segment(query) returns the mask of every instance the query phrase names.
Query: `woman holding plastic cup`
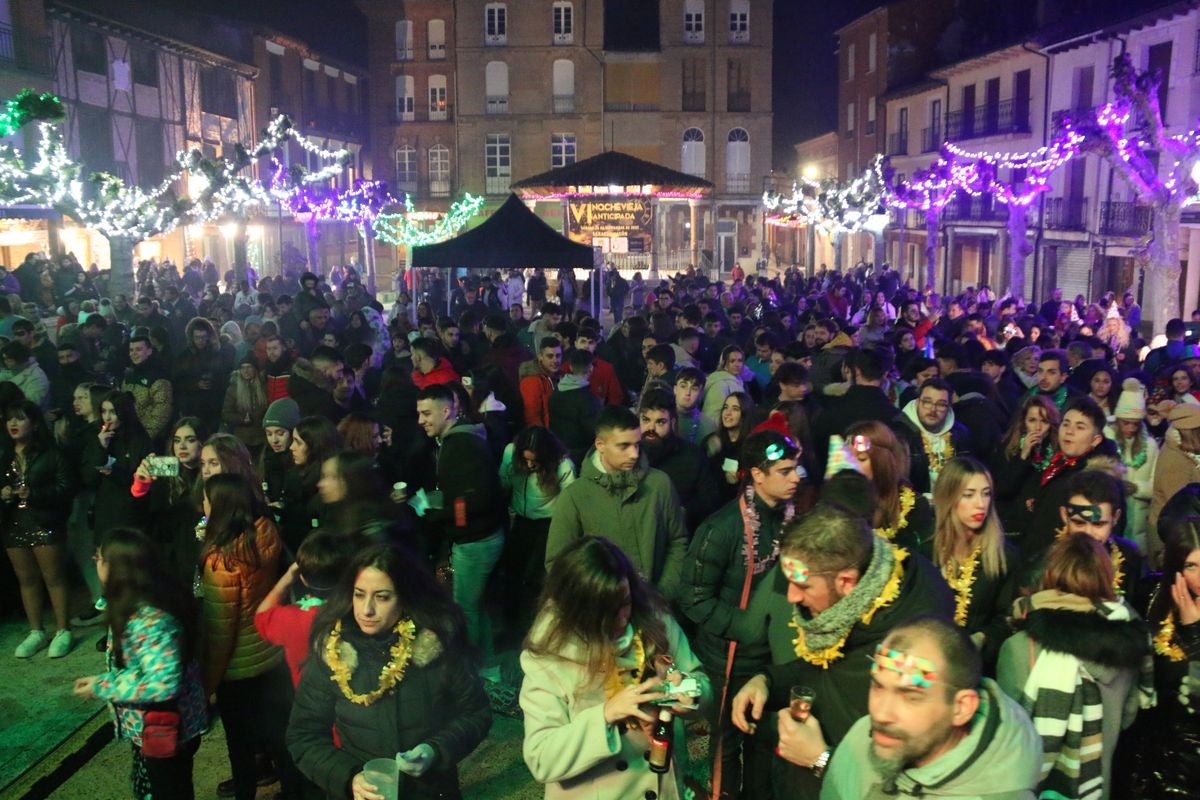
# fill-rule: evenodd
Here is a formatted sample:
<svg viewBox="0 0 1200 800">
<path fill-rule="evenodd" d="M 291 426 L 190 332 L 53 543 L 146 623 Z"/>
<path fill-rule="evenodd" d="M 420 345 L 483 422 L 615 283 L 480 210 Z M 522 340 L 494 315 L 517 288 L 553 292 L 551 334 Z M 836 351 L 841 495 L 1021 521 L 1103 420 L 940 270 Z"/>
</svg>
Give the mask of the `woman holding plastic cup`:
<svg viewBox="0 0 1200 800">
<path fill-rule="evenodd" d="M 489 705 L 477 668 L 468 654 L 463 617 L 424 563 L 408 552 L 382 544 L 366 548 L 356 556 L 342 581 L 313 624 L 310 657 L 298 685 L 287 736 L 287 745 L 302 773 L 332 797 L 365 800 L 460 798 L 457 766 L 485 737 L 492 721 Z M 379 759 L 395 759 L 397 786 L 386 785 L 391 770 L 382 770 Z M 335 726 L 340 742 L 335 746 L 333 735 Z"/>
</svg>

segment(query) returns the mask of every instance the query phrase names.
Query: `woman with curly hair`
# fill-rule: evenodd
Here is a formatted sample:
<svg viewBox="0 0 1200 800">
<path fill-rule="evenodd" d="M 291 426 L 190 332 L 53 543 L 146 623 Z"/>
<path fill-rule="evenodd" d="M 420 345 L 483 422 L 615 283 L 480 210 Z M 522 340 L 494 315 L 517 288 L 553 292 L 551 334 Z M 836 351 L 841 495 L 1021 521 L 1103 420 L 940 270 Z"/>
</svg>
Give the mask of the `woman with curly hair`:
<svg viewBox="0 0 1200 800">
<path fill-rule="evenodd" d="M 1037 481 L 1057 450 L 1057 432 L 1062 416 L 1051 398 L 1038 394 L 1023 397 L 1002 442 L 1001 448 L 991 459 L 991 473 L 994 477 L 997 507 L 1003 527 L 1010 537 L 1017 537 L 1029 527 L 1030 511 L 1021 499 L 1031 495 L 1033 482 Z"/>
</svg>

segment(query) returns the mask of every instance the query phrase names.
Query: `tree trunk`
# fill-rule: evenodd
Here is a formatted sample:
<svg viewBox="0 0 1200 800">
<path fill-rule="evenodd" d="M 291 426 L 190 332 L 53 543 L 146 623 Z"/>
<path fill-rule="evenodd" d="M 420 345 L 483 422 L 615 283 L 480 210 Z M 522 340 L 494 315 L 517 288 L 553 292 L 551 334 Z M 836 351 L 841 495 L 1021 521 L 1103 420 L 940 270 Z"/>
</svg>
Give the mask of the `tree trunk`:
<svg viewBox="0 0 1200 800">
<path fill-rule="evenodd" d="M 134 258 L 133 249 L 136 243 L 132 238 L 115 236 L 108 239 L 110 251 L 110 267 L 109 296 L 123 294 L 132 300 L 135 296 L 135 289 Z"/>
<path fill-rule="evenodd" d="M 367 288 L 370 295 L 374 298 L 376 291 L 376 268 L 373 224 L 369 221 L 364 221 L 360 227 L 359 231 L 364 244 L 364 264 L 367 276 Z"/>
<path fill-rule="evenodd" d="M 248 266 L 248 255 L 246 223 L 243 217 L 236 220 L 232 243 L 233 257 L 234 289 L 235 293 L 241 281 L 247 280 Z"/>
<path fill-rule="evenodd" d="M 1181 270 L 1179 258 L 1181 210 L 1177 203 L 1169 203 L 1153 210 L 1152 221 L 1152 238 L 1148 252 L 1149 259 L 1146 268 L 1147 295 L 1143 304 L 1153 322 L 1153 331 L 1162 330 L 1168 320 L 1179 317 L 1179 278 Z"/>
<path fill-rule="evenodd" d="M 319 276 L 322 275 L 319 257 L 319 249 L 317 225 L 315 218 L 307 221 L 305 225 L 307 250 L 308 270 Z"/>
<path fill-rule="evenodd" d="M 926 271 L 926 288 L 934 288 L 937 284 L 937 260 L 939 221 L 939 212 L 931 208 L 926 212 L 926 244 L 925 249 Z"/>
<path fill-rule="evenodd" d="M 1025 259 L 1033 250 L 1027 239 L 1028 207 L 1009 204 L 1008 222 L 1009 250 L 1009 282 L 1007 291 L 1013 298 L 1023 298 L 1025 289 Z"/>
</svg>

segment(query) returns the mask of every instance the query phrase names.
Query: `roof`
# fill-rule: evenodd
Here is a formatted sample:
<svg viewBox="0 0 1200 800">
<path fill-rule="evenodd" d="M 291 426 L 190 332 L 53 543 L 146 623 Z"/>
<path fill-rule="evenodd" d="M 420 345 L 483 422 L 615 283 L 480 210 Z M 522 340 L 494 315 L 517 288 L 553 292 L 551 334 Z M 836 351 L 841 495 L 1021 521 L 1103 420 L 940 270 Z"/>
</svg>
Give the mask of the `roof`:
<svg viewBox="0 0 1200 800">
<path fill-rule="evenodd" d="M 411 266 L 421 267 L 502 269 L 531 267 L 590 268 L 594 265 L 594 252 L 592 247 L 574 242 L 558 233 L 530 210 L 520 198 L 513 193 L 498 210 L 480 225 L 454 238 L 441 243 L 412 248 Z"/>
<path fill-rule="evenodd" d="M 581 187 L 621 187 L 622 191 L 611 193 L 624 195 L 626 187 L 640 187 L 651 186 L 663 191 L 688 191 L 698 194 L 709 194 L 714 188 L 714 184 L 702 178 L 675 170 L 616 151 L 608 151 L 581 161 L 529 177 L 512 184 L 512 188 L 524 197 L 535 197 L 550 194 L 570 193 Z M 579 193 L 592 194 L 597 192 L 586 191 Z"/>
<path fill-rule="evenodd" d="M 1075 18 L 1047 27 L 1036 36 L 1048 52 L 1055 53 L 1066 51 L 1141 28 L 1175 16 L 1188 13 L 1196 7 L 1194 0 L 1132 0 L 1128 4 L 1122 3 L 1120 7 L 1103 14 L 1081 19 Z"/>
</svg>

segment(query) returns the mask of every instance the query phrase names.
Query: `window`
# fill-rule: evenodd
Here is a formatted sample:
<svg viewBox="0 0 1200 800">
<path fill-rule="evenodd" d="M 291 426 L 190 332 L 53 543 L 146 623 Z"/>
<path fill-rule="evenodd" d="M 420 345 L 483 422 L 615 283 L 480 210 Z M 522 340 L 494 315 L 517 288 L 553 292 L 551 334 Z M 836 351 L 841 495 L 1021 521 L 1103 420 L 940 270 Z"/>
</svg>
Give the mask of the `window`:
<svg viewBox="0 0 1200 800">
<path fill-rule="evenodd" d="M 359 112 L 359 98 L 357 81 L 352 83 L 347 79 L 345 86 L 345 108 L 348 113 L 356 116 Z"/>
<path fill-rule="evenodd" d="M 238 106 L 235 77 L 232 72 L 219 68 L 207 67 L 200 70 L 201 105 L 202 111 L 230 118 L 238 118 Z"/>
<path fill-rule="evenodd" d="M 402 61 L 411 60 L 413 57 L 413 25 L 411 21 L 407 20 L 398 20 L 395 25 L 395 33 L 396 61 Z"/>
<path fill-rule="evenodd" d="M 574 134 L 552 134 L 551 141 L 551 169 L 559 168 L 576 163 L 576 138 Z"/>
<path fill-rule="evenodd" d="M 856 103 L 852 101 L 847 104 L 846 115 L 846 132 L 848 137 L 854 133 L 856 126 Z"/>
<path fill-rule="evenodd" d="M 108 70 L 108 57 L 106 41 L 103 35 L 97 31 L 83 27 L 74 27 L 71 31 L 72 52 L 75 69 L 107 76 Z"/>
<path fill-rule="evenodd" d="M 445 75 L 430 75 L 428 89 L 428 107 L 430 120 L 447 120 L 447 79 Z"/>
<path fill-rule="evenodd" d="M 736 44 L 749 43 L 750 39 L 749 24 L 749 0 L 730 0 L 729 25 L 729 42 Z"/>
<path fill-rule="evenodd" d="M 445 25 L 445 21 L 441 19 L 432 19 L 427 23 L 428 57 L 431 60 L 441 60 L 446 58 Z"/>
<path fill-rule="evenodd" d="M 847 45 L 846 54 L 846 80 L 853 80 L 855 76 L 855 68 L 856 48 L 855 43 L 851 42 Z"/>
<path fill-rule="evenodd" d="M 448 196 L 450 192 L 450 149 L 444 145 L 435 145 L 428 150 L 428 163 L 430 186 L 430 194 L 434 196 Z"/>
<path fill-rule="evenodd" d="M 574 62 L 567 59 L 558 59 L 553 64 L 552 70 L 553 107 L 554 113 L 570 113 L 575 110 Z"/>
<path fill-rule="evenodd" d="M 512 170 L 511 157 L 511 142 L 509 134 L 487 134 L 485 146 L 485 177 L 486 193 L 491 194 L 502 194 L 508 192 L 511 181 Z"/>
<path fill-rule="evenodd" d="M 1167 41 L 1152 45 L 1147 49 L 1147 70 L 1152 74 L 1157 73 L 1160 80 L 1157 92 L 1161 118 L 1164 125 L 1168 125 L 1168 104 L 1172 47 L 1172 40 Z"/>
<path fill-rule="evenodd" d="M 269 85 L 271 96 L 271 100 L 276 103 L 280 102 L 280 97 L 284 89 L 283 62 L 283 56 L 272 52 L 269 57 Z"/>
<path fill-rule="evenodd" d="M 395 81 L 396 105 L 396 119 L 400 121 L 412 121 L 415 117 L 415 86 L 414 77 L 409 75 L 397 75 Z"/>
<path fill-rule="evenodd" d="M 751 103 L 750 72 L 740 59 L 729 59 L 727 63 L 727 110 L 731 112 L 751 112 Z"/>
<path fill-rule="evenodd" d="M 877 63 L 877 34 L 873 32 L 868 36 L 867 68 L 867 72 L 871 73 L 875 71 Z"/>
<path fill-rule="evenodd" d="M 700 44 L 704 42 L 704 0 L 685 0 L 683 24 L 684 42 L 690 44 Z"/>
<path fill-rule="evenodd" d="M 305 60 L 303 74 L 303 104 L 315 106 L 316 102 L 316 81 L 317 67 L 316 63 L 309 60 Z"/>
<path fill-rule="evenodd" d="M 403 145 L 396 149 L 396 183 L 399 190 L 408 193 L 415 193 L 418 178 L 417 159 L 417 153 L 414 147 L 407 145 Z"/>
<path fill-rule="evenodd" d="M 681 64 L 682 70 L 682 98 L 681 107 L 683 111 L 698 111 L 702 112 L 706 110 L 706 63 L 704 59 L 684 59 Z"/>
<path fill-rule="evenodd" d="M 875 133 L 876 123 L 876 99 L 874 95 L 868 98 L 866 109 L 866 135 L 872 135 Z"/>
<path fill-rule="evenodd" d="M 703 132 L 697 128 L 689 128 L 683 133 L 682 142 L 681 169 L 685 173 L 704 178 L 706 174 L 706 163 L 705 140 Z"/>
<path fill-rule="evenodd" d="M 162 182 L 166 174 L 166 163 L 163 128 L 158 120 L 137 119 L 135 125 L 138 181 L 142 186 L 155 186 Z"/>
<path fill-rule="evenodd" d="M 733 193 L 745 193 L 750 191 L 750 142 L 748 132 L 742 128 L 732 128 L 727 137 L 726 156 L 725 160 L 726 178 L 726 191 Z"/>
<path fill-rule="evenodd" d="M 154 87 L 159 86 L 158 60 L 156 51 L 146 47 L 131 47 L 132 74 L 134 83 Z"/>
<path fill-rule="evenodd" d="M 553 44 L 569 44 L 573 42 L 573 3 L 565 0 L 557 0 L 553 3 L 552 14 Z"/>
<path fill-rule="evenodd" d="M 490 45 L 505 44 L 507 40 L 507 9 L 505 3 L 488 3 L 485 7 L 485 43 Z"/>
<path fill-rule="evenodd" d="M 112 121 L 107 111 L 84 104 L 77 104 L 76 109 L 77 120 L 80 131 L 86 131 L 87 135 L 80 136 L 80 159 L 92 172 L 114 172 Z"/>
<path fill-rule="evenodd" d="M 502 114 L 508 112 L 508 65 L 501 61 L 487 62 L 485 69 L 485 84 L 486 114 Z"/>
</svg>

